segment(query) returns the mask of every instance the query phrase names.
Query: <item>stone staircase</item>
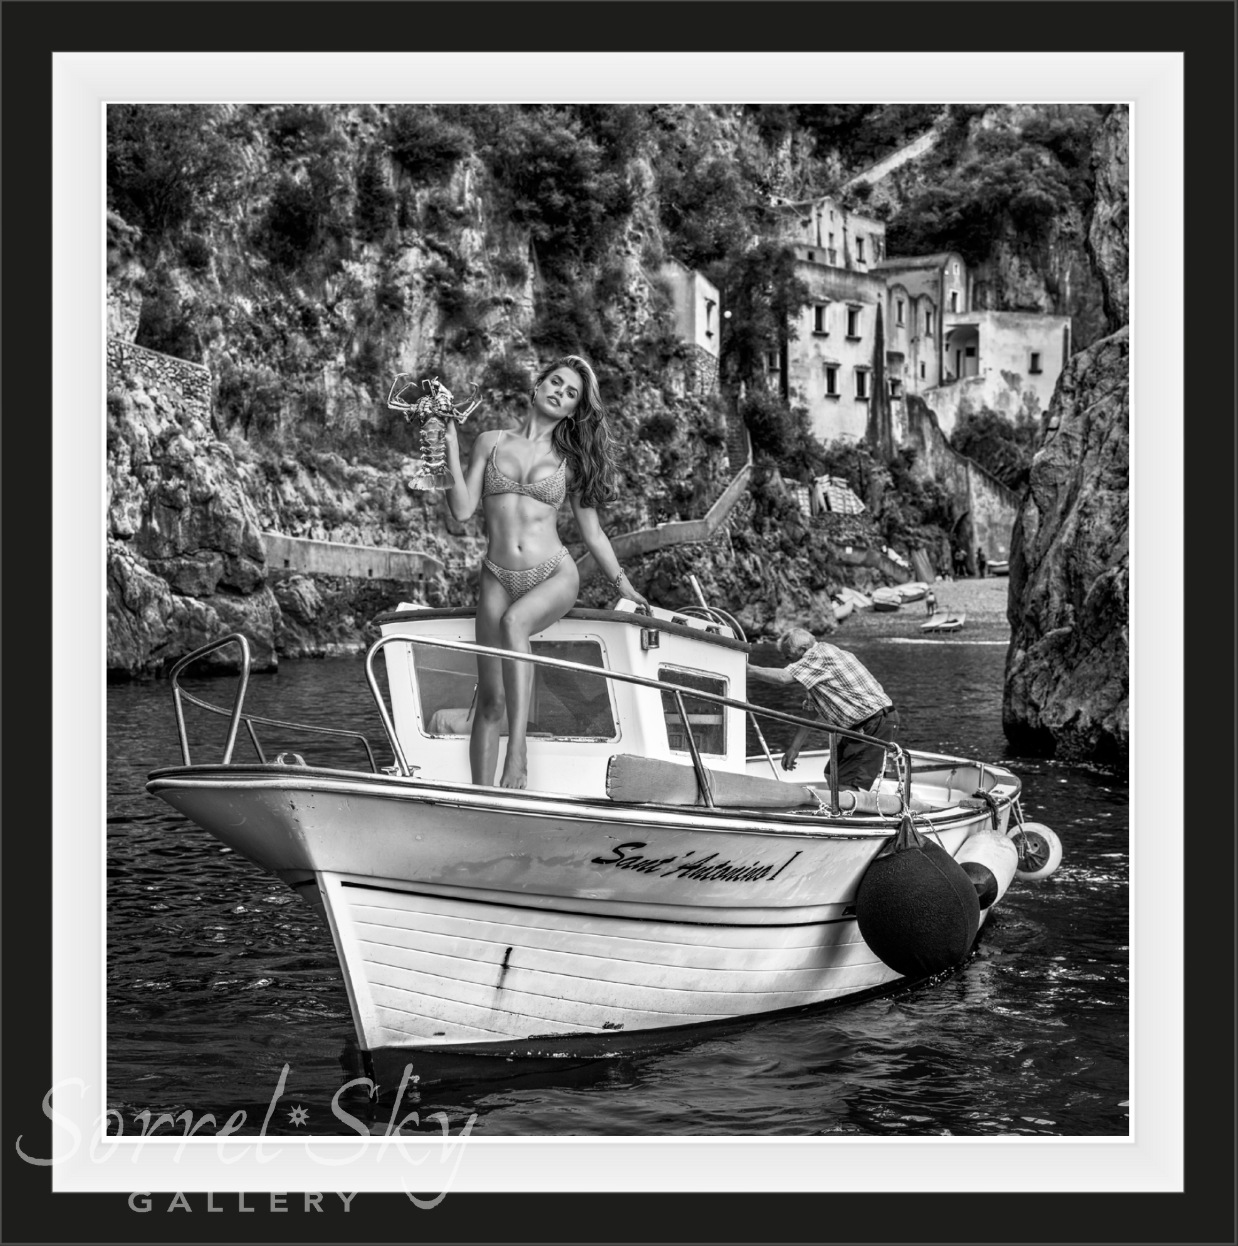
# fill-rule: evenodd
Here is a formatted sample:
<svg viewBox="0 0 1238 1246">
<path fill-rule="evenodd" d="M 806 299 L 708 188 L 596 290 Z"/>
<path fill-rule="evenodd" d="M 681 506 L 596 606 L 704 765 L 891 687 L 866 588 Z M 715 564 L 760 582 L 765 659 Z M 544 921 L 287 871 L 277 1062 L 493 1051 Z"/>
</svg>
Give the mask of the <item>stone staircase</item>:
<svg viewBox="0 0 1238 1246">
<path fill-rule="evenodd" d="M 727 448 L 729 465 L 733 474 L 738 473 L 749 461 L 750 452 L 747 431 L 743 421 L 735 410 L 728 406 L 727 417 Z"/>
</svg>

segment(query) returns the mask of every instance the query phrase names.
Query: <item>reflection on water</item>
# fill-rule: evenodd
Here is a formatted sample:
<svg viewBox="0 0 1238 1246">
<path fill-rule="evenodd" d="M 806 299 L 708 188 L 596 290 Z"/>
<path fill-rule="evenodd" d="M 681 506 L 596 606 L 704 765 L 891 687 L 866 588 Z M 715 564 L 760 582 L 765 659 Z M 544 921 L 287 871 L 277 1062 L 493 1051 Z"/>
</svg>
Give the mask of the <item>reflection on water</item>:
<svg viewBox="0 0 1238 1246">
<path fill-rule="evenodd" d="M 403 1110 L 446 1111 L 454 1133 L 475 1112 L 474 1135 L 541 1134 L 1125 1135 L 1128 1127 L 1128 829 L 1126 784 L 1097 771 L 1008 755 L 999 717 L 1005 643 L 896 643 L 899 637 L 848 637 L 846 642 L 875 673 L 900 708 L 902 744 L 1008 763 L 1024 781 L 1024 812 L 1060 832 L 1066 853 L 1058 874 L 1039 884 L 1015 882 L 966 966 L 925 987 L 685 1039 L 660 1052 L 550 1070 L 519 1068 L 483 1077 L 453 1068 L 410 1083 Z M 132 1133 L 136 1112 L 248 1113 L 241 1133 L 256 1132 L 269 1113 L 268 1133 L 350 1133 L 355 1127 L 332 1110 L 332 1095 L 358 1071 L 347 997 L 327 930 L 286 885 L 230 851 L 142 791 L 148 770 L 180 763 L 169 687 L 159 684 L 114 685 L 108 689 L 108 1099 Z M 360 659 L 286 663 L 278 674 L 253 678 L 247 705 L 255 714 L 352 727 L 368 734 L 382 765 L 387 753 Z M 364 766 L 358 744 L 266 730 L 261 736 L 268 753 L 294 748 L 313 764 Z M 399 1077 L 382 1072 L 377 1102 L 358 1087 L 341 1095 L 337 1107 L 373 1130 L 386 1127 Z M 189 710 L 194 761 L 219 759 L 227 722 Z M 793 712 L 800 699 L 785 688 L 756 685 L 754 699 Z M 232 682 L 206 679 L 190 687 L 208 700 L 230 705 Z M 785 730 L 769 724 L 771 749 L 786 744 Z M 295 1104 L 309 1112 L 304 1129 L 288 1118 Z M 770 647 L 753 655 L 759 665 L 779 664 Z M 283 1065 L 290 1066 L 283 1094 L 272 1108 Z"/>
</svg>

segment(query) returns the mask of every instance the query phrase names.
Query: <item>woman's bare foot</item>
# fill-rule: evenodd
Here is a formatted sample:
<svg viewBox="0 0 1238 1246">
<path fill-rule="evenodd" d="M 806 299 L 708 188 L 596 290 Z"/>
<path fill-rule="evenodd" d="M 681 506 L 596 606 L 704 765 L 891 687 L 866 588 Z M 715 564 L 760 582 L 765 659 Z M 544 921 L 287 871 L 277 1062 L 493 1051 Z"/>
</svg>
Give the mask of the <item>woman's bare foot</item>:
<svg viewBox="0 0 1238 1246">
<path fill-rule="evenodd" d="M 505 761 L 502 776 L 500 782 L 501 787 L 513 789 L 525 789 L 527 785 L 527 756 L 524 750 L 514 752 L 509 748 Z"/>
</svg>

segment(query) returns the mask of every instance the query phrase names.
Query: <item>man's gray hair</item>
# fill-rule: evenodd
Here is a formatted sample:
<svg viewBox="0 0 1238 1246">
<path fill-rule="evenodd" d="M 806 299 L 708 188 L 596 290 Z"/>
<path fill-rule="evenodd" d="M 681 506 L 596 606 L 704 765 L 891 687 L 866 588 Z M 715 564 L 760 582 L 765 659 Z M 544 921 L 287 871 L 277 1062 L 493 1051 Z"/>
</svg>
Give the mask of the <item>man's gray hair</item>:
<svg viewBox="0 0 1238 1246">
<path fill-rule="evenodd" d="M 816 637 L 806 629 L 797 627 L 788 630 L 779 637 L 777 643 L 777 649 L 784 658 L 789 657 L 792 649 L 800 649 L 805 651 L 816 643 Z"/>
</svg>

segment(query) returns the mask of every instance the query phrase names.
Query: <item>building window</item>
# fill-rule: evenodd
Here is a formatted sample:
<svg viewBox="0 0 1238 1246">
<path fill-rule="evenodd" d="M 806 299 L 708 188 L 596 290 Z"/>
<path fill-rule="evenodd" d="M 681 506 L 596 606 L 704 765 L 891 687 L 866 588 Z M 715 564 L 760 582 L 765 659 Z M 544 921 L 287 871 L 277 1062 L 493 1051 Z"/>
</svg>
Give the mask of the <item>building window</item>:
<svg viewBox="0 0 1238 1246">
<path fill-rule="evenodd" d="M 926 311 L 925 316 L 925 333 L 931 335 L 933 332 L 933 311 Z"/>
<path fill-rule="evenodd" d="M 951 291 L 950 296 L 950 308 L 951 312 L 958 312 L 958 291 Z"/>
<path fill-rule="evenodd" d="M 953 261 L 951 267 L 952 275 L 957 277 L 959 272 L 959 266 L 957 261 Z"/>
<path fill-rule="evenodd" d="M 863 263 L 867 262 L 865 254 L 865 239 L 861 236 L 857 236 L 856 240 L 857 252 L 857 258 L 859 262 Z"/>
<path fill-rule="evenodd" d="M 1042 372 L 1041 359 L 1041 352 L 1030 352 L 1030 361 L 1029 372 L 1033 374 L 1038 374 Z"/>
<path fill-rule="evenodd" d="M 926 365 L 924 361 L 921 361 L 919 366 L 920 374 L 920 379 L 926 379 Z"/>
<path fill-rule="evenodd" d="M 807 253 L 807 260 L 815 262 L 815 252 L 810 249 Z"/>
<path fill-rule="evenodd" d="M 855 395 L 857 399 L 866 400 L 869 398 L 869 374 L 867 368 L 855 368 Z"/>
<path fill-rule="evenodd" d="M 860 317 L 861 313 L 859 308 L 848 308 L 847 313 L 847 337 L 853 339 L 858 339 L 861 334 Z"/>
<path fill-rule="evenodd" d="M 896 322 L 898 326 L 905 326 L 905 305 L 903 299 L 896 299 Z"/>
<path fill-rule="evenodd" d="M 712 320 L 713 314 L 716 304 L 714 300 L 705 300 L 705 335 L 711 339 L 714 335 Z"/>
<path fill-rule="evenodd" d="M 813 332 L 817 334 L 828 335 L 828 325 L 827 304 L 815 305 L 813 311 Z"/>
<path fill-rule="evenodd" d="M 839 396 L 838 385 L 838 365 L 828 364 L 825 367 L 825 397 L 837 398 Z"/>
<path fill-rule="evenodd" d="M 899 399 L 902 395 L 902 383 L 900 379 L 894 378 L 889 378 L 889 394 L 892 399 Z"/>
<path fill-rule="evenodd" d="M 779 363 L 779 357 L 776 351 L 766 352 L 766 367 L 769 372 L 777 372 L 780 370 Z"/>
<path fill-rule="evenodd" d="M 883 239 L 874 235 L 872 239 L 873 249 L 873 256 L 874 260 L 881 260 L 883 256 L 884 246 Z"/>
</svg>

